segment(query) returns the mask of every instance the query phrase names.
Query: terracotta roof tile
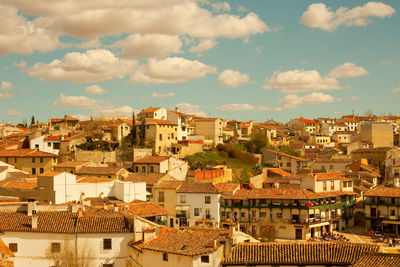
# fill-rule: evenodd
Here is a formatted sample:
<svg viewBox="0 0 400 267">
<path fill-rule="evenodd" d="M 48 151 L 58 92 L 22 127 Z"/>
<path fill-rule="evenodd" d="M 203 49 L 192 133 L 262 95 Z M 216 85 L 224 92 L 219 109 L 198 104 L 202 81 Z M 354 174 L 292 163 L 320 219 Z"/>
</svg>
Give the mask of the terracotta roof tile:
<svg viewBox="0 0 400 267">
<path fill-rule="evenodd" d="M 113 181 L 115 179 L 107 178 L 90 177 L 76 177 L 77 183 L 104 183 Z"/>
<path fill-rule="evenodd" d="M 12 150 L 6 150 L 0 151 L 0 157 L 57 157 L 57 155 L 55 154 L 44 152 L 38 151 L 34 149 L 16 149 Z"/>
<path fill-rule="evenodd" d="M 119 211 L 122 213 L 128 214 L 145 218 L 156 216 L 163 216 L 168 215 L 168 211 L 163 207 L 157 204 L 155 204 L 151 202 L 132 202 L 127 204 L 119 205 Z"/>
<path fill-rule="evenodd" d="M 222 193 L 233 194 L 234 190 L 240 189 L 240 184 L 234 183 L 217 183 L 219 184 L 215 184 L 215 186 L 217 189 L 219 193 L 224 194 Z"/>
<path fill-rule="evenodd" d="M 377 253 L 372 252 L 368 253 L 364 253 L 364 255 L 352 266 L 355 267 L 389 267 L 400 266 L 400 254 L 388 253 Z"/>
<path fill-rule="evenodd" d="M 400 188 L 388 187 L 382 186 L 378 186 L 374 188 L 367 191 L 364 195 L 367 196 L 371 196 L 388 197 L 400 197 Z"/>
<path fill-rule="evenodd" d="M 163 189 L 177 189 L 181 186 L 183 182 L 179 181 L 163 181 L 159 183 L 156 187 L 156 188 Z"/>
<path fill-rule="evenodd" d="M 142 182 L 146 182 L 146 185 L 153 185 L 163 177 L 167 175 L 168 174 L 161 173 L 143 174 L 136 173 L 132 173 L 123 179 L 123 181 Z"/>
<path fill-rule="evenodd" d="M 59 135 L 55 136 L 49 136 L 44 139 L 46 141 L 59 141 L 65 139 L 69 137 L 68 135 Z"/>
<path fill-rule="evenodd" d="M 177 193 L 202 193 L 217 194 L 219 193 L 216 187 L 211 183 L 205 183 L 187 182 L 183 182 L 181 186 L 178 188 Z"/>
<path fill-rule="evenodd" d="M 75 167 L 79 166 L 86 165 L 90 162 L 88 161 L 68 161 L 66 162 L 60 163 L 52 167 L 58 168 L 57 167 L 67 168 L 70 167 Z"/>
<path fill-rule="evenodd" d="M 372 244 L 350 243 L 333 243 L 329 242 L 311 243 L 301 243 L 290 242 L 286 243 L 242 243 L 238 244 L 233 248 L 231 257 L 224 259 L 222 263 L 224 265 L 240 264 L 284 265 L 350 265 L 355 263 L 366 252 L 376 252 L 380 249 L 379 245 Z"/>
<path fill-rule="evenodd" d="M 160 163 L 164 161 L 169 159 L 169 157 L 167 156 L 147 156 L 145 157 L 135 161 L 134 163 L 147 164 L 156 163 Z"/>
<path fill-rule="evenodd" d="M 84 176 L 85 175 L 115 175 L 122 169 L 124 168 L 120 167 L 83 167 L 75 172 L 77 173 L 75 174 Z"/>
<path fill-rule="evenodd" d="M 150 108 L 144 109 L 139 113 L 152 113 L 162 108 L 160 107 L 153 107 L 155 108 Z"/>
<path fill-rule="evenodd" d="M 64 172 L 62 171 L 49 171 L 44 173 L 40 175 L 38 176 L 40 177 L 53 177 L 62 173 Z"/>
<path fill-rule="evenodd" d="M 0 239 L 0 253 L 3 253 L 11 257 L 14 257 L 14 254 L 8 246 L 4 243 L 2 239 Z"/>
<path fill-rule="evenodd" d="M 7 182 L 1 187 L 5 188 L 9 188 L 24 189 L 35 189 L 37 187 L 37 183 L 25 182 Z"/>
</svg>

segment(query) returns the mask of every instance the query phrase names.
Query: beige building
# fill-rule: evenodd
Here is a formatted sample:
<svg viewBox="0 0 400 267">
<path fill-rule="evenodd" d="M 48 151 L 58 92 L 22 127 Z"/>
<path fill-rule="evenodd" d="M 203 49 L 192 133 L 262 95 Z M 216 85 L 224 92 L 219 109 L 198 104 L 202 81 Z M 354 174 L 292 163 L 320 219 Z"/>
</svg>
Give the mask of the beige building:
<svg viewBox="0 0 400 267">
<path fill-rule="evenodd" d="M 264 149 L 263 152 L 263 156 L 262 161 L 263 165 L 265 165 L 270 167 L 274 166 L 282 169 L 289 172 L 296 174 L 298 170 L 307 167 L 308 161 L 307 159 L 291 155 L 281 152 L 269 149 Z"/>
<path fill-rule="evenodd" d="M 180 224 L 179 218 L 177 216 L 177 189 L 181 186 L 182 182 L 178 181 L 161 181 L 155 185 L 153 189 L 153 195 L 152 202 L 159 205 L 164 207 L 168 212 L 168 226 L 174 228 L 178 228 Z"/>
<path fill-rule="evenodd" d="M 172 146 L 177 143 L 178 137 L 178 133 L 177 124 L 170 121 L 166 120 L 147 118 L 145 121 L 145 140 L 151 144 L 153 148 L 155 154 L 162 155 L 168 155 L 172 153 Z M 136 127 L 141 127 L 141 124 Z"/>
<path fill-rule="evenodd" d="M 40 174 L 52 170 L 53 165 L 57 164 L 57 155 L 45 152 L 38 151 L 34 149 L 17 149 L 13 150 L 8 150 L 0 151 L 0 160 L 11 165 L 20 170 L 27 172 L 31 174 Z"/>
<path fill-rule="evenodd" d="M 393 138 L 393 126 L 389 123 L 374 122 L 368 121 L 370 122 L 365 122 L 361 123 L 360 131 L 361 137 L 361 141 L 365 142 L 369 142 L 373 144 L 373 147 L 392 147 L 394 139 Z"/>
<path fill-rule="evenodd" d="M 200 135 L 204 136 L 205 142 L 206 143 L 211 143 L 212 145 L 216 145 L 223 142 L 223 129 L 224 125 L 222 120 L 218 118 L 195 118 L 194 121 L 194 135 Z"/>
</svg>

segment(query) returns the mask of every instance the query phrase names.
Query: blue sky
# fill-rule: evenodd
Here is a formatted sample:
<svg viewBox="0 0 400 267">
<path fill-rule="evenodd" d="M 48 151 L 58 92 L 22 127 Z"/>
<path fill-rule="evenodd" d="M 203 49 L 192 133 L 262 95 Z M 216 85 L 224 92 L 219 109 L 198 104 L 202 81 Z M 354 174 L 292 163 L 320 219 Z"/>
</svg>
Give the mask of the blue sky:
<svg viewBox="0 0 400 267">
<path fill-rule="evenodd" d="M 60 117 L 66 113 L 84 118 L 91 115 L 108 114 L 129 114 L 149 106 L 179 107 L 184 112 L 229 119 L 265 121 L 272 118 L 285 122 L 294 117 L 339 116 L 352 113 L 361 114 L 370 109 L 377 114 L 397 112 L 400 92 L 395 92 L 400 86 L 400 34 L 399 1 L 370 2 L 364 1 L 263 1 L 256 0 L 234 1 L 156 0 L 149 1 L 129 0 L 115 1 L 111 7 L 106 0 L 70 1 L 68 5 L 60 0 L 44 0 L 37 2 L 4 0 L 0 5 L 0 9 L 4 15 L 0 35 L 0 107 L 1 121 L 17 122 L 34 115 L 39 121 L 46 121 L 50 117 Z"/>
</svg>

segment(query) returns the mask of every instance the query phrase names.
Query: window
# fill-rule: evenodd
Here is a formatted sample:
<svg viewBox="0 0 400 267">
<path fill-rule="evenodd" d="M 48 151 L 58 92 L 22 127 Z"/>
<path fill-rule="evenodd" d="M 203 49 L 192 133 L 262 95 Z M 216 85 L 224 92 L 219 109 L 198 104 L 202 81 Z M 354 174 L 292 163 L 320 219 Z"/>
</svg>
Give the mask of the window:
<svg viewBox="0 0 400 267">
<path fill-rule="evenodd" d="M 4 159 L 7 161 L 4 162 L 8 163 L 8 158 Z"/>
<path fill-rule="evenodd" d="M 159 140 L 162 141 L 162 134 L 159 134 Z"/>
<path fill-rule="evenodd" d="M 136 166 L 135 168 L 135 172 L 139 172 L 139 166 Z"/>
<path fill-rule="evenodd" d="M 35 163 L 35 159 L 36 158 L 32 157 L 32 163 Z"/>
<path fill-rule="evenodd" d="M 44 168 L 40 168 L 40 174 L 44 173 Z"/>
<path fill-rule="evenodd" d="M 52 253 L 55 253 L 60 252 L 60 243 L 52 243 L 51 245 L 51 249 Z"/>
<path fill-rule="evenodd" d="M 158 201 L 160 202 L 164 202 L 164 192 L 159 192 L 158 195 Z"/>
<path fill-rule="evenodd" d="M 325 180 L 323 183 L 323 191 L 327 191 L 327 184 Z"/>
<path fill-rule="evenodd" d="M 194 208 L 194 216 L 199 216 L 199 208 Z"/>
<path fill-rule="evenodd" d="M 276 217 L 279 219 L 282 218 L 282 213 L 276 213 Z"/>
<path fill-rule="evenodd" d="M 329 165 L 329 169 L 332 170 L 333 170 L 334 166 L 333 165 Z"/>
<path fill-rule="evenodd" d="M 180 202 L 182 203 L 186 203 L 186 195 L 180 195 Z"/>
<path fill-rule="evenodd" d="M 154 166 L 150 166 L 150 172 L 153 173 L 154 171 Z"/>
<path fill-rule="evenodd" d="M 390 216 L 395 216 L 395 210 L 391 209 L 393 210 L 390 210 Z"/>
<path fill-rule="evenodd" d="M 102 267 L 114 267 L 114 264 L 103 264 Z"/>
<path fill-rule="evenodd" d="M 260 218 L 265 218 L 266 216 L 266 212 L 260 212 Z"/>
<path fill-rule="evenodd" d="M 9 243 L 9 246 L 8 246 L 12 252 L 18 252 L 18 244 L 16 243 Z"/>
<path fill-rule="evenodd" d="M 210 210 L 211 209 L 205 209 L 205 213 L 206 219 L 211 219 Z"/>
<path fill-rule="evenodd" d="M 32 172 L 31 170 L 32 174 L 36 174 L 36 169 L 34 168 L 32 168 Z"/>
<path fill-rule="evenodd" d="M 35 149 L 39 149 L 39 144 L 35 144 Z"/>
<path fill-rule="evenodd" d="M 146 167 L 144 166 L 142 166 L 142 172 L 146 172 Z"/>
<path fill-rule="evenodd" d="M 210 204 L 211 202 L 211 197 L 209 196 L 205 196 L 205 202 L 206 204 Z"/>
<path fill-rule="evenodd" d="M 174 133 L 171 133 L 171 138 L 174 139 Z"/>
<path fill-rule="evenodd" d="M 111 238 L 107 238 L 103 239 L 103 249 L 112 249 L 112 245 Z"/>
<path fill-rule="evenodd" d="M 245 212 L 241 212 L 241 216 L 242 218 L 246 217 L 246 213 Z"/>
<path fill-rule="evenodd" d="M 49 141 L 47 144 L 48 147 L 51 147 L 51 143 Z M 39 148 L 39 145 L 37 145 L 37 148 Z"/>
<path fill-rule="evenodd" d="M 335 188 L 334 181 L 331 181 L 331 190 L 333 191 Z"/>
<path fill-rule="evenodd" d="M 205 263 L 209 263 L 209 256 L 207 255 L 205 256 L 201 256 L 201 262 Z"/>
<path fill-rule="evenodd" d="M 286 167 L 291 167 L 291 163 L 289 162 L 288 161 L 286 165 L 288 166 Z"/>
<path fill-rule="evenodd" d="M 163 261 L 168 261 L 168 253 L 163 253 Z"/>
</svg>

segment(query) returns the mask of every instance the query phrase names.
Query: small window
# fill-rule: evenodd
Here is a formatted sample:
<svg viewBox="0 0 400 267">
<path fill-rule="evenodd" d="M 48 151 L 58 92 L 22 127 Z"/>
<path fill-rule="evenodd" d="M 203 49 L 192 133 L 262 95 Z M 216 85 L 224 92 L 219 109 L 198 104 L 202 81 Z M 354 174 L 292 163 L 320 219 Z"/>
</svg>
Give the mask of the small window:
<svg viewBox="0 0 400 267">
<path fill-rule="evenodd" d="M 180 202 L 182 203 L 186 203 L 186 195 L 180 195 Z"/>
<path fill-rule="evenodd" d="M 331 181 L 331 190 L 333 191 L 335 188 L 334 181 Z"/>
<path fill-rule="evenodd" d="M 241 217 L 243 217 L 241 218 L 246 217 L 246 213 L 245 212 L 241 212 Z"/>
<path fill-rule="evenodd" d="M 146 172 L 146 167 L 144 166 L 142 166 L 142 172 Z"/>
<path fill-rule="evenodd" d="M 36 158 L 32 157 L 32 163 L 35 163 L 35 159 Z"/>
<path fill-rule="evenodd" d="M 393 210 L 390 210 L 390 216 L 395 216 L 395 210 L 391 209 Z"/>
<path fill-rule="evenodd" d="M 111 240 L 112 242 L 111 238 L 107 238 L 103 239 L 103 249 L 112 249 L 112 244 Z"/>
<path fill-rule="evenodd" d="M 16 243 L 9 243 L 9 246 L 8 246 L 12 252 L 18 252 L 18 244 Z"/>
<path fill-rule="evenodd" d="M 162 141 L 162 134 L 159 134 L 159 140 Z"/>
<path fill-rule="evenodd" d="M 107 264 L 102 264 L 102 267 L 114 267 L 114 265 L 112 262 L 111 264 L 109 263 Z"/>
<path fill-rule="evenodd" d="M 282 213 L 276 213 L 276 217 L 279 219 L 283 218 L 282 217 Z"/>
<path fill-rule="evenodd" d="M 44 168 L 40 168 L 40 174 L 44 173 Z"/>
<path fill-rule="evenodd" d="M 135 171 L 136 172 L 138 173 L 139 172 L 139 168 L 140 167 L 136 166 Z"/>
<path fill-rule="evenodd" d="M 39 144 L 35 144 L 35 149 L 39 149 Z"/>
<path fill-rule="evenodd" d="M 164 202 L 164 192 L 159 192 L 158 197 L 158 201 L 160 202 Z"/>
<path fill-rule="evenodd" d="M 210 204 L 211 202 L 211 197 L 209 196 L 205 196 L 205 202 L 206 204 Z"/>
<path fill-rule="evenodd" d="M 49 141 L 47 144 L 48 147 L 51 147 L 51 143 Z M 39 145 L 37 145 L 37 148 L 39 148 Z"/>
<path fill-rule="evenodd" d="M 199 208 L 194 208 L 194 216 L 199 216 Z"/>
<path fill-rule="evenodd" d="M 201 256 L 201 262 L 205 263 L 209 263 L 209 256 L 207 255 L 205 256 Z"/>
<path fill-rule="evenodd" d="M 168 253 L 163 253 L 163 261 L 168 261 Z"/>
<path fill-rule="evenodd" d="M 150 172 L 153 173 L 154 173 L 154 166 L 150 166 Z"/>
<path fill-rule="evenodd" d="M 32 168 L 32 172 L 31 170 L 32 174 L 36 174 L 36 168 Z"/>
<path fill-rule="evenodd" d="M 56 253 L 60 252 L 60 243 L 52 243 L 51 245 L 51 249 L 52 253 Z"/>
</svg>

